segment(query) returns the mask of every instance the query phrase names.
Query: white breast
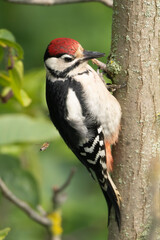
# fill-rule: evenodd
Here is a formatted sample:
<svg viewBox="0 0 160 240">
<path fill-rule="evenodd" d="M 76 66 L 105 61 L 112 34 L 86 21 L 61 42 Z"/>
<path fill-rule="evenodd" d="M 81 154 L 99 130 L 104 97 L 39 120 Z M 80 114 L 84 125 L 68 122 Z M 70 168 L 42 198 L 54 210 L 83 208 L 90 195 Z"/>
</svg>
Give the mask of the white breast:
<svg viewBox="0 0 160 240">
<path fill-rule="evenodd" d="M 89 75 L 85 74 L 79 76 L 79 75 L 75 76 L 77 81 L 79 81 L 82 85 L 84 89 L 84 95 L 87 105 L 88 108 L 93 115 L 95 117 L 96 117 L 97 121 L 100 122 L 103 128 L 103 132 L 106 140 L 112 143 L 115 142 L 118 135 L 119 128 L 121 116 L 121 108 L 118 102 L 114 96 L 108 91 L 105 85 L 96 72 L 88 65 L 87 64 L 87 68 L 89 71 Z"/>
</svg>

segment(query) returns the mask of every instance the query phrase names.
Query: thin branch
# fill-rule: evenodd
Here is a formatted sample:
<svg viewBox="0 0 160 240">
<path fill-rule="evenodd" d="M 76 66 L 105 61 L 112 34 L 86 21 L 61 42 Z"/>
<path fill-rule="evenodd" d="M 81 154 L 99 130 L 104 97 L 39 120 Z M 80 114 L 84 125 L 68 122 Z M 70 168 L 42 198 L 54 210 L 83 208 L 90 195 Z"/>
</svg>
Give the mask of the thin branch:
<svg viewBox="0 0 160 240">
<path fill-rule="evenodd" d="M 0 188 L 5 198 L 6 198 L 28 215 L 31 219 L 42 225 L 46 227 L 50 227 L 51 225 L 51 221 L 46 217 L 40 215 L 34 210 L 25 202 L 17 198 L 7 187 L 1 178 L 0 179 Z"/>
<path fill-rule="evenodd" d="M 69 186 L 72 179 L 76 171 L 76 169 L 74 168 L 72 168 L 69 175 L 67 179 L 62 186 L 56 189 L 56 192 L 59 193 L 63 191 Z"/>
<path fill-rule="evenodd" d="M 5 0 L 12 3 L 24 4 L 37 5 L 43 5 L 47 6 L 52 5 L 67 4 L 71 3 L 88 2 L 98 2 L 102 3 L 107 6 L 112 8 L 113 6 L 113 1 L 111 0 Z"/>
<path fill-rule="evenodd" d="M 0 100 L 1 98 L 2 103 L 7 103 L 9 99 L 13 97 L 13 91 L 12 90 L 8 90 L 10 91 L 4 96 L 0 95 Z"/>
<path fill-rule="evenodd" d="M 102 70 L 107 73 L 107 68 L 106 64 L 102 62 L 97 59 L 92 59 L 92 63 L 96 65 Z"/>
<path fill-rule="evenodd" d="M 107 60 L 107 64 L 105 64 L 102 62 L 96 59 L 92 59 L 92 63 L 97 65 L 99 69 L 101 69 L 104 75 L 105 74 L 107 77 L 107 78 L 111 79 L 112 82 L 114 82 L 114 79 L 117 74 L 121 72 L 121 67 L 118 62 L 117 63 L 111 55 L 109 55 Z"/>
<path fill-rule="evenodd" d="M 55 209 L 66 200 L 66 198 L 63 194 L 63 197 L 62 195 L 60 196 L 61 193 L 69 186 L 74 175 L 76 171 L 76 169 L 74 168 L 72 168 L 68 177 L 61 187 L 54 187 L 53 190 L 53 199 L 54 209 Z"/>
<path fill-rule="evenodd" d="M 102 70 L 102 73 L 101 73 L 98 71 L 97 71 L 98 74 L 104 83 L 106 83 L 103 77 L 103 73 L 104 74 L 109 78 L 110 78 L 113 83 L 113 77 L 112 79 L 111 73 L 108 69 L 106 64 L 96 59 L 92 59 L 92 63 L 97 65 L 98 66 L 98 70 L 100 69 Z M 124 84 L 118 84 L 120 85 L 107 83 L 106 86 L 109 91 L 113 93 L 115 91 L 121 88 L 127 87 L 126 86 L 126 82 L 122 83 Z"/>
</svg>

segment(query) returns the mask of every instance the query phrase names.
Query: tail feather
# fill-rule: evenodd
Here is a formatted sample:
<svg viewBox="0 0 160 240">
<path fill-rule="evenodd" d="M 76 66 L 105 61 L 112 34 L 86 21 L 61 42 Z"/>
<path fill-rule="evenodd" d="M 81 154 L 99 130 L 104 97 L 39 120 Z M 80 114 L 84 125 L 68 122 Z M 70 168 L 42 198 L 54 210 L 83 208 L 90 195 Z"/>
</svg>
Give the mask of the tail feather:
<svg viewBox="0 0 160 240">
<path fill-rule="evenodd" d="M 104 185 L 99 181 L 99 183 L 100 185 L 105 198 L 108 206 L 108 224 L 109 226 L 110 219 L 110 215 L 112 206 L 114 207 L 115 213 L 115 218 L 120 232 L 121 224 L 121 217 L 120 208 L 121 198 L 120 194 L 117 189 L 111 178 L 111 177 L 108 173 L 107 176 L 106 183 L 107 187 L 108 188 L 104 189 Z"/>
<path fill-rule="evenodd" d="M 121 216 L 120 209 L 121 197 L 118 191 L 109 174 L 108 175 L 108 179 L 107 183 L 108 187 L 106 192 L 105 193 L 105 198 L 107 195 L 107 197 L 106 201 L 109 198 L 113 206 L 115 211 L 115 218 L 120 232 L 121 224 Z"/>
</svg>

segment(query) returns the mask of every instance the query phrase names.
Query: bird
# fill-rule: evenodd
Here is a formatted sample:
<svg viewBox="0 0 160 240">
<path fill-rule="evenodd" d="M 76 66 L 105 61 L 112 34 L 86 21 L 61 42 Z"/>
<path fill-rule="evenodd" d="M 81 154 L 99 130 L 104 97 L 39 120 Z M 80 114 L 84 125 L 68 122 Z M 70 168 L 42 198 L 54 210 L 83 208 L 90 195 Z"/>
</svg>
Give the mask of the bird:
<svg viewBox="0 0 160 240">
<path fill-rule="evenodd" d="M 80 161 L 87 169 L 94 179 L 96 178 L 102 191 L 108 206 L 108 225 L 112 208 L 113 207 L 115 211 L 115 219 L 120 231 L 121 223 L 121 211 L 120 213 L 121 198 L 120 194 L 111 177 L 111 173 L 113 169 L 113 160 L 111 150 L 111 145 L 117 143 L 120 128 L 121 116 L 121 108 L 119 103 L 115 97 L 109 92 L 104 82 L 97 72 L 87 63 L 89 62 L 87 61 L 102 57 L 106 54 L 98 52 L 85 50 L 78 41 L 70 38 L 56 38 L 51 41 L 47 47 L 44 56 L 44 63 L 46 71 L 46 100 L 51 120 L 66 144 Z"/>
</svg>

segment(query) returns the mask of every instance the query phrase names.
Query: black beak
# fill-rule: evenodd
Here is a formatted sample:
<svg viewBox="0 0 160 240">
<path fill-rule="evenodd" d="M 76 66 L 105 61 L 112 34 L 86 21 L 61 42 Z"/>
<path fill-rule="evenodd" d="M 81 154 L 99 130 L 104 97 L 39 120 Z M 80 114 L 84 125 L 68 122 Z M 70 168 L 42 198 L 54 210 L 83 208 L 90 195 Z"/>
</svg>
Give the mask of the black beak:
<svg viewBox="0 0 160 240">
<path fill-rule="evenodd" d="M 91 59 L 98 58 L 105 56 L 105 53 L 103 53 L 88 51 L 84 50 L 83 53 L 84 58 L 82 59 L 86 61 Z"/>
</svg>

